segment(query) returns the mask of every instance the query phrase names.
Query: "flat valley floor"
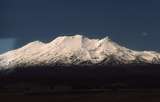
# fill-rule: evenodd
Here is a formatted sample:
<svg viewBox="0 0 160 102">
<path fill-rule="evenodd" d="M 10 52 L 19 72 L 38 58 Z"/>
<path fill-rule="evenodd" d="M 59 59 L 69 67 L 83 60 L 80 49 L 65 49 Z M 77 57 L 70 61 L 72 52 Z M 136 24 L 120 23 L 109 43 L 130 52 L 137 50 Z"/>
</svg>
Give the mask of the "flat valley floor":
<svg viewBox="0 0 160 102">
<path fill-rule="evenodd" d="M 0 97 L 1 102 L 36 102 L 160 102 L 160 93 L 159 89 L 157 90 L 142 90 L 144 91 L 136 90 L 132 90 L 134 91 L 129 90 L 125 90 L 113 92 L 113 91 L 104 92 L 82 93 L 68 93 L 50 94 L 44 94 L 24 95 L 20 94 L 8 95 L 1 94 Z"/>
</svg>

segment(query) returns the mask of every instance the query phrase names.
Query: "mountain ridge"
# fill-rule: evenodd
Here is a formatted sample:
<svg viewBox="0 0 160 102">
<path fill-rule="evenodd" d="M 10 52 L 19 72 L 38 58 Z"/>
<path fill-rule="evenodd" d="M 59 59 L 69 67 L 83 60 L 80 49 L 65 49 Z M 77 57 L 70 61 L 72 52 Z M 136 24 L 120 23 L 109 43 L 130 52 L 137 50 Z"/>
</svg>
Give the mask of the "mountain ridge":
<svg viewBox="0 0 160 102">
<path fill-rule="evenodd" d="M 118 62 L 114 64 L 128 64 L 133 63 L 137 64 L 141 63 L 145 63 L 160 64 L 160 53 L 153 51 L 137 51 L 129 49 L 120 45 L 113 41 L 108 37 L 107 37 L 100 39 L 91 39 L 82 35 L 78 35 L 70 36 L 61 36 L 56 38 L 52 41 L 48 43 L 44 43 L 39 41 L 35 41 L 28 44 L 20 48 L 6 52 L 6 53 L 0 55 L 0 68 L 11 68 L 19 66 L 22 67 L 26 66 L 39 65 L 55 65 L 61 63 L 61 64 L 80 65 L 84 65 L 105 64 L 109 64 L 108 62 L 112 61 L 116 62 Z"/>
</svg>

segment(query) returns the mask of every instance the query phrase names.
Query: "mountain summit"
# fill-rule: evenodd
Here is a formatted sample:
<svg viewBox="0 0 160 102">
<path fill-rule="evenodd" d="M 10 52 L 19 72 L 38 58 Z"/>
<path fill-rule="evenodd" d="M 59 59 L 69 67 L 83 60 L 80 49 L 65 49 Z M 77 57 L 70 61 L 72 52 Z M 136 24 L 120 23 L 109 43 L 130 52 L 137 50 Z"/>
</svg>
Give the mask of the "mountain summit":
<svg viewBox="0 0 160 102">
<path fill-rule="evenodd" d="M 39 41 L 35 41 L 28 44 L 18 49 L 12 50 L 0 55 L 0 68 L 4 68 L 21 67 L 39 65 L 55 65 L 59 64 L 66 65 L 83 65 L 88 64 L 86 65 L 101 64 L 129 64 L 133 63 L 137 64 L 142 63 L 146 63 L 159 64 L 160 62 L 160 53 L 158 53 L 154 51 L 135 51 L 122 46 L 114 42 L 108 37 L 106 37 L 102 39 L 91 39 L 81 35 L 76 35 L 74 36 L 61 36 L 48 43 L 44 43 Z"/>
</svg>

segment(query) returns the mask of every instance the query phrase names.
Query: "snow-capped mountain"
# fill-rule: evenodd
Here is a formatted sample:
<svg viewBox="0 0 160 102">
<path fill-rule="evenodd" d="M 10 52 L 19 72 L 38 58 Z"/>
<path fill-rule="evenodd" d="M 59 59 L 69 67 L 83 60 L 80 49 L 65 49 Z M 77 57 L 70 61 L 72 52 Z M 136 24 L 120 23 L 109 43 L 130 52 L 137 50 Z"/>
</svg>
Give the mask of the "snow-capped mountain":
<svg viewBox="0 0 160 102">
<path fill-rule="evenodd" d="M 55 65 L 59 64 L 70 65 L 81 65 L 88 64 L 86 65 L 101 64 L 117 64 L 144 63 L 151 63 L 156 64 L 160 63 L 160 53 L 152 51 L 135 51 L 121 46 L 113 41 L 107 37 L 106 37 L 102 39 L 90 39 L 84 36 L 80 35 L 76 35 L 74 36 L 61 36 L 48 43 L 44 43 L 39 41 L 35 41 L 28 44 L 18 49 L 12 50 L 0 55 L 0 68 L 3 68 L 20 67 L 39 65 Z"/>
</svg>

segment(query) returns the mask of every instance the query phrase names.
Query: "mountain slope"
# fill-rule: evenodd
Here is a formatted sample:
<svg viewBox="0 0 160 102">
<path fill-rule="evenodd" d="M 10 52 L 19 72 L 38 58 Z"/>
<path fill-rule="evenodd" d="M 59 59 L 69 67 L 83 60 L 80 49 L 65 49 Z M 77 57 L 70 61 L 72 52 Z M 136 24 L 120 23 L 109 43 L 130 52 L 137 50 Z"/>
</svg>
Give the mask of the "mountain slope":
<svg viewBox="0 0 160 102">
<path fill-rule="evenodd" d="M 135 64 L 142 63 L 148 63 L 159 64 L 160 62 L 160 53 L 159 53 L 152 51 L 135 51 L 121 46 L 113 41 L 107 37 L 106 37 L 102 39 L 90 39 L 81 35 L 76 35 L 74 36 L 61 36 L 48 43 L 43 43 L 39 41 L 32 42 L 26 45 L 21 48 L 7 52 L 1 55 L 0 56 L 0 68 L 11 68 L 19 66 L 20 67 L 30 66 L 39 65 L 54 65 L 59 64 L 70 65 L 74 64 L 79 65 L 88 64 L 86 65 L 99 64 L 112 64 L 112 62 L 115 62 L 115 64 L 124 64 L 137 63 Z"/>
</svg>

